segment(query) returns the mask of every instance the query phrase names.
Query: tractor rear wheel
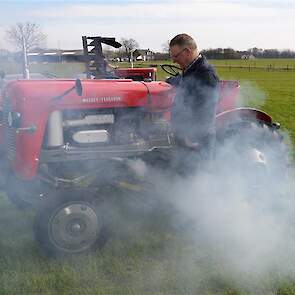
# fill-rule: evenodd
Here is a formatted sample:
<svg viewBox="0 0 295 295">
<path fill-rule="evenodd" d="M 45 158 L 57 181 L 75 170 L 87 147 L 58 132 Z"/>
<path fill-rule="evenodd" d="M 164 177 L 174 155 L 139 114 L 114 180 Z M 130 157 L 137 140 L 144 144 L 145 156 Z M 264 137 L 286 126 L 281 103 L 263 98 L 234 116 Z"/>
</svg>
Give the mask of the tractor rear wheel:
<svg viewBox="0 0 295 295">
<path fill-rule="evenodd" d="M 105 226 L 101 211 L 89 199 L 85 199 L 80 193 L 72 192 L 71 191 L 59 193 L 52 199 L 49 198 L 38 212 L 36 216 L 34 228 L 35 232 L 35 237 L 47 255 L 52 256 L 64 256 L 78 254 L 88 252 L 104 246 L 108 239 L 108 232 Z"/>
<path fill-rule="evenodd" d="M 249 178 L 251 178 L 257 183 L 265 185 L 269 182 L 279 184 L 286 179 L 288 171 L 289 161 L 289 154 L 288 147 L 282 136 L 277 129 L 262 122 L 249 122 L 245 121 L 233 126 L 223 135 L 220 146 L 226 146 L 229 153 L 227 154 L 229 166 L 232 166 Z"/>
</svg>

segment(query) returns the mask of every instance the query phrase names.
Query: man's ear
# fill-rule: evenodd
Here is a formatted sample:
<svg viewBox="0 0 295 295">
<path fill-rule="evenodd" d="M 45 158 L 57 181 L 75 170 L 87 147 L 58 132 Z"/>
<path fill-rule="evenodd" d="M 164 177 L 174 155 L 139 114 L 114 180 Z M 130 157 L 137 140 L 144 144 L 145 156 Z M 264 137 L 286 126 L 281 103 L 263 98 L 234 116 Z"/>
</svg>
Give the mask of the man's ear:
<svg viewBox="0 0 295 295">
<path fill-rule="evenodd" d="M 190 56 L 192 56 L 193 52 L 194 51 L 190 48 L 188 47 L 186 48 L 188 52 L 189 57 Z"/>
</svg>

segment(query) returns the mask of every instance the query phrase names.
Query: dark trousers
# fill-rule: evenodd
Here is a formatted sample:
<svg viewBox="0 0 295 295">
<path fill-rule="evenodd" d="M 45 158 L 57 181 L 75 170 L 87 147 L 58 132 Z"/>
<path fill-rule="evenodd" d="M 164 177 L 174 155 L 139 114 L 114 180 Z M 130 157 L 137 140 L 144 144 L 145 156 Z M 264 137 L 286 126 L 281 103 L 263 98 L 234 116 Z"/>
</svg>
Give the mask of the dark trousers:
<svg viewBox="0 0 295 295">
<path fill-rule="evenodd" d="M 177 141 L 175 146 L 172 151 L 172 157 L 171 164 L 172 168 L 176 173 L 184 176 L 193 174 L 193 173 L 211 170 L 212 166 L 212 160 L 214 159 L 216 138 L 215 134 L 211 134 L 198 140 L 199 145 L 196 149 L 189 147 L 185 146 L 183 142 Z"/>
</svg>

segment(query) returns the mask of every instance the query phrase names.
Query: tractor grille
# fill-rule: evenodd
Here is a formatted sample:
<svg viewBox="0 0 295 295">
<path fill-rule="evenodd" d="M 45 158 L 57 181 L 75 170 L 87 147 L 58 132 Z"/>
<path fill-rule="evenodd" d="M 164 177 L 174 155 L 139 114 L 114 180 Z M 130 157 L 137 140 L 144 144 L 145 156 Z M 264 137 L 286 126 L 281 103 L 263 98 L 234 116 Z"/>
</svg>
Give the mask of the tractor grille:
<svg viewBox="0 0 295 295">
<path fill-rule="evenodd" d="M 10 101 L 8 97 L 6 97 L 4 98 L 3 109 L 3 120 L 5 139 L 6 149 L 8 157 L 9 160 L 13 160 L 15 158 L 16 154 L 16 130 L 8 125 L 8 114 L 11 110 L 12 112 L 12 107 Z"/>
</svg>

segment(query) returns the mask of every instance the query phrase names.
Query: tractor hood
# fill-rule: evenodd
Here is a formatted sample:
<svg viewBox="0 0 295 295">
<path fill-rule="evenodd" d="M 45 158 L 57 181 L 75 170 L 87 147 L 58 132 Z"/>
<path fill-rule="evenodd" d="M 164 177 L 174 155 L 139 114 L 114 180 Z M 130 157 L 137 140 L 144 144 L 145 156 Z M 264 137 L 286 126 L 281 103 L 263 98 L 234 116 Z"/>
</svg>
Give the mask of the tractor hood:
<svg viewBox="0 0 295 295">
<path fill-rule="evenodd" d="M 83 91 L 81 97 L 74 90 L 63 96 L 64 93 L 75 85 L 75 80 L 20 80 L 9 83 L 7 90 L 7 96 L 11 99 L 13 104 L 26 108 L 33 105 L 36 111 L 41 110 L 65 109 L 106 108 L 129 107 L 146 107 L 152 110 L 156 108 L 168 108 L 172 106 L 173 90 L 170 85 L 164 82 L 140 82 L 129 80 L 119 79 L 121 80 L 82 80 Z"/>
</svg>

